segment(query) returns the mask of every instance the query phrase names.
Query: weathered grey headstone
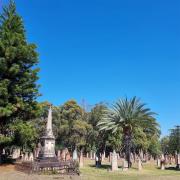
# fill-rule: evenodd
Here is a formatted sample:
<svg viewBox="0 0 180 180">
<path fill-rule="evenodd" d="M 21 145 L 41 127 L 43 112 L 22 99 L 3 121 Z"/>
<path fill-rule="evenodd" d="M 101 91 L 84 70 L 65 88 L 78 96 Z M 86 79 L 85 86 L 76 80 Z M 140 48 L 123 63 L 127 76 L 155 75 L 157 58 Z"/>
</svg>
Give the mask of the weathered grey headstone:
<svg viewBox="0 0 180 180">
<path fill-rule="evenodd" d="M 25 152 L 24 159 L 22 160 L 27 161 L 29 160 L 28 152 Z"/>
<path fill-rule="evenodd" d="M 157 165 L 160 169 L 161 165 L 161 161 L 158 157 L 157 161 Z"/>
<path fill-rule="evenodd" d="M 90 157 L 91 161 L 93 158 L 92 156 L 93 156 L 92 152 L 93 153 L 91 149 L 90 153 Z"/>
<path fill-rule="evenodd" d="M 35 160 L 34 159 L 33 153 L 31 152 L 30 152 L 28 160 L 31 161 Z"/>
<path fill-rule="evenodd" d="M 180 169 L 180 154 L 177 154 L 177 155 L 176 168 L 179 169 Z"/>
<path fill-rule="evenodd" d="M 120 156 L 118 152 L 117 155 L 117 159 L 120 159 Z"/>
<path fill-rule="evenodd" d="M 163 153 L 161 156 L 161 170 L 164 170 L 165 168 L 165 158 Z"/>
<path fill-rule="evenodd" d="M 103 157 L 106 158 L 106 152 L 104 150 L 103 154 Z"/>
<path fill-rule="evenodd" d="M 77 160 L 78 159 L 77 150 L 76 148 L 73 152 L 73 160 Z"/>
<path fill-rule="evenodd" d="M 20 157 L 20 149 L 18 148 L 14 148 L 12 154 L 12 159 L 16 159 Z"/>
<path fill-rule="evenodd" d="M 103 151 L 103 153 L 101 155 L 101 161 L 103 162 L 105 159 L 105 151 Z"/>
<path fill-rule="evenodd" d="M 114 150 L 112 154 L 111 166 L 111 170 L 114 171 L 118 170 L 117 156 L 117 154 L 115 150 Z"/>
<path fill-rule="evenodd" d="M 127 171 L 128 169 L 128 162 L 124 159 L 123 158 L 123 162 L 122 169 L 123 171 Z"/>
<path fill-rule="evenodd" d="M 141 171 L 142 169 L 142 163 L 140 158 L 138 158 L 138 170 Z"/>
<path fill-rule="evenodd" d="M 161 170 L 164 170 L 165 168 L 165 161 L 163 161 L 165 160 L 161 161 Z"/>
<path fill-rule="evenodd" d="M 66 155 L 67 151 L 66 148 L 62 150 L 61 154 L 61 158 L 59 158 L 63 161 L 67 160 L 66 159 Z"/>
<path fill-rule="evenodd" d="M 59 149 L 57 155 L 58 159 L 60 159 L 61 155 L 61 151 Z"/>
<path fill-rule="evenodd" d="M 79 167 L 82 168 L 84 163 L 83 162 L 83 155 L 82 151 L 81 151 L 79 159 Z"/>
<path fill-rule="evenodd" d="M 113 161 L 112 160 L 112 152 L 110 152 L 109 157 L 109 162 Z"/>
<path fill-rule="evenodd" d="M 96 157 L 96 153 L 94 151 L 93 155 L 93 159 L 97 158 Z"/>
</svg>

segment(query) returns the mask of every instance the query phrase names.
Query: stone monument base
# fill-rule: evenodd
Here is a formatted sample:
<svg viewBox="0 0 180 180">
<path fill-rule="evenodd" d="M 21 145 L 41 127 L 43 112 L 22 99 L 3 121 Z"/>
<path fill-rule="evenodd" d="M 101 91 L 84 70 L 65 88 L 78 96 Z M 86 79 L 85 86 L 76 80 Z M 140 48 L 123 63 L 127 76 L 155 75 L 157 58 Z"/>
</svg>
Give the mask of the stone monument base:
<svg viewBox="0 0 180 180">
<path fill-rule="evenodd" d="M 76 161 L 71 160 L 69 161 L 57 161 L 50 158 L 46 159 L 36 159 L 35 161 L 31 162 L 19 162 L 15 163 L 15 166 L 16 170 L 30 174 L 35 173 L 40 173 L 49 172 L 55 174 L 53 173 L 60 174 L 78 175 L 79 175 L 79 168 Z"/>
</svg>

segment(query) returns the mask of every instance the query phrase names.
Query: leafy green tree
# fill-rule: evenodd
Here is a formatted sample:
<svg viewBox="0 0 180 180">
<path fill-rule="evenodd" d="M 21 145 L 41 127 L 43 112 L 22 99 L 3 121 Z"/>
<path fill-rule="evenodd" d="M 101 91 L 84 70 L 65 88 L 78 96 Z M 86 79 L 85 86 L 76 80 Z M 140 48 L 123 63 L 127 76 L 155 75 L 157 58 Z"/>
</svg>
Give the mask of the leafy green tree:
<svg viewBox="0 0 180 180">
<path fill-rule="evenodd" d="M 62 106 L 53 108 L 53 112 L 54 124 L 57 140 L 57 143 L 64 147 L 68 147 L 72 149 L 74 149 L 76 147 L 80 148 L 80 149 L 85 146 L 88 136 L 89 131 L 91 131 L 92 126 L 88 124 L 88 122 L 83 119 L 84 115 L 83 109 L 78 105 L 76 101 L 72 100 L 70 100 L 65 103 Z"/>
<path fill-rule="evenodd" d="M 96 150 L 100 151 L 104 151 L 106 147 L 106 143 L 111 144 L 106 141 L 108 141 L 108 137 L 109 135 L 102 131 L 99 131 L 99 127 L 96 125 L 102 120 L 107 109 L 106 105 L 103 103 L 98 103 L 100 104 L 96 104 L 91 110 L 89 114 L 88 123 L 92 125 L 92 129 L 89 133 L 89 137 L 87 145 L 87 149 L 96 151 Z"/>
<path fill-rule="evenodd" d="M 28 149 L 32 150 L 35 146 L 37 138 L 38 137 L 37 132 L 32 122 L 25 122 L 18 120 L 19 121 L 15 121 L 10 127 L 10 128 L 13 133 L 13 138 L 12 136 L 13 142 L 13 144 L 17 146 L 22 147 L 23 150 L 27 150 Z"/>
<path fill-rule="evenodd" d="M 106 146 L 110 148 L 112 152 L 113 150 L 117 151 L 120 151 L 120 153 L 123 147 L 123 142 L 122 129 L 117 130 L 115 133 L 110 132 L 112 131 L 106 132 L 108 135 L 107 141 L 106 142 Z"/>
<path fill-rule="evenodd" d="M 148 151 L 154 158 L 158 157 L 161 153 L 161 146 L 159 138 L 159 136 L 152 136 L 152 137 L 149 141 Z"/>
<path fill-rule="evenodd" d="M 175 128 L 171 129 L 171 132 L 169 138 L 169 151 L 172 153 L 170 154 L 175 154 L 175 152 L 180 153 L 180 126 L 175 126 Z"/>
<path fill-rule="evenodd" d="M 3 11 L 0 17 L 0 133 L 6 136 L 10 133 L 8 127 L 15 119 L 29 120 L 37 116 L 38 111 L 38 107 L 36 99 L 39 95 L 38 90 L 38 86 L 36 82 L 38 78 L 37 74 L 39 70 L 36 66 L 38 62 L 38 56 L 35 44 L 31 44 L 27 42 L 26 37 L 25 30 L 22 19 L 16 11 L 16 7 L 14 2 L 10 1 L 9 5 L 3 8 Z"/>
<path fill-rule="evenodd" d="M 150 111 L 150 109 L 145 107 L 145 104 L 140 102 L 140 100 L 135 97 L 133 97 L 133 98 L 129 100 L 126 98 L 122 100 L 117 101 L 113 106 L 112 108 L 108 110 L 106 115 L 103 119 L 98 125 L 100 128 L 100 130 L 112 130 L 112 132 L 117 132 L 117 130 L 122 129 L 125 149 L 126 157 L 125 157 L 128 162 L 128 166 L 130 167 L 130 155 L 132 144 L 133 135 L 135 135 L 135 132 L 137 128 L 142 131 L 149 136 L 151 134 L 158 134 L 159 132 L 159 128 L 157 123 L 154 117 L 155 113 Z"/>
<path fill-rule="evenodd" d="M 169 137 L 168 136 L 164 136 L 161 140 L 161 149 L 163 154 L 169 154 L 170 153 L 169 148 Z"/>
</svg>

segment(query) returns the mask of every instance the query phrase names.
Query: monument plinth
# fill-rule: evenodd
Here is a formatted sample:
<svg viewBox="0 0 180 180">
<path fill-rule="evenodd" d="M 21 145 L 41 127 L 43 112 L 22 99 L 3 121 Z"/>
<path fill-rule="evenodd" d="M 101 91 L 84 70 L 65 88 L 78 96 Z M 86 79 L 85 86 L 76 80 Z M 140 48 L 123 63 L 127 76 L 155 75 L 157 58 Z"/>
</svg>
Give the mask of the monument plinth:
<svg viewBox="0 0 180 180">
<path fill-rule="evenodd" d="M 55 151 L 55 138 L 53 134 L 52 127 L 52 110 L 51 106 L 48 113 L 48 117 L 46 126 L 46 130 L 44 134 L 44 136 L 42 136 L 40 140 L 41 144 L 42 147 L 38 158 L 41 159 L 54 159 L 56 158 Z"/>
</svg>

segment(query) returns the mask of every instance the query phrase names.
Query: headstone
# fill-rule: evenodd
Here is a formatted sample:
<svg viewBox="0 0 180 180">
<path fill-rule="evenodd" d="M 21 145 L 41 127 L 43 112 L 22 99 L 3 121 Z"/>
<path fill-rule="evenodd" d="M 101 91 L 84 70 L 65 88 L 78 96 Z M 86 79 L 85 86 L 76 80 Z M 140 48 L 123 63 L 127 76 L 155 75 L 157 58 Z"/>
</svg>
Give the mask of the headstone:
<svg viewBox="0 0 180 180">
<path fill-rule="evenodd" d="M 6 151 L 5 153 L 5 149 L 3 149 L 2 154 L 5 155 Z"/>
<path fill-rule="evenodd" d="M 34 157 L 32 151 L 29 155 L 29 159 L 27 160 L 32 161 L 34 160 Z"/>
<path fill-rule="evenodd" d="M 89 153 L 87 151 L 86 156 L 86 158 L 89 158 Z"/>
<path fill-rule="evenodd" d="M 120 159 L 120 156 L 118 152 L 117 155 L 117 159 Z"/>
<path fill-rule="evenodd" d="M 164 170 L 165 168 L 165 161 L 163 161 L 165 160 L 161 161 L 161 170 Z"/>
<path fill-rule="evenodd" d="M 122 168 L 123 171 L 127 171 L 128 169 L 128 164 L 127 160 L 123 159 L 123 163 Z"/>
<path fill-rule="evenodd" d="M 104 162 L 105 156 L 104 158 L 104 154 L 101 154 L 101 161 Z"/>
<path fill-rule="evenodd" d="M 83 162 L 83 155 L 82 151 L 81 151 L 79 159 L 79 167 L 82 168 L 84 163 Z"/>
<path fill-rule="evenodd" d="M 109 157 L 109 162 L 113 161 L 112 160 L 112 152 L 110 152 Z"/>
<path fill-rule="evenodd" d="M 90 152 L 90 159 L 92 160 L 93 159 L 92 154 L 92 149 Z"/>
<path fill-rule="evenodd" d="M 28 161 L 29 160 L 28 153 L 29 152 L 25 152 L 24 159 L 24 161 Z"/>
<path fill-rule="evenodd" d="M 180 169 L 180 154 L 177 154 L 177 155 L 176 168 L 179 169 Z"/>
<path fill-rule="evenodd" d="M 117 158 L 117 154 L 115 150 L 114 150 L 112 154 L 111 168 L 112 171 L 114 171 L 118 170 Z"/>
<path fill-rule="evenodd" d="M 60 159 L 63 161 L 67 160 L 66 159 L 66 155 L 67 151 L 66 148 L 62 150 L 61 157 Z"/>
<path fill-rule="evenodd" d="M 66 154 L 65 160 L 68 161 L 72 158 L 71 157 L 69 152 L 69 150 Z"/>
<path fill-rule="evenodd" d="M 96 155 L 95 151 L 93 154 L 93 159 L 95 159 Z"/>
<path fill-rule="evenodd" d="M 73 152 L 73 160 L 77 160 L 78 159 L 77 150 L 76 148 Z"/>
<path fill-rule="evenodd" d="M 59 149 L 57 155 L 58 159 L 60 159 L 61 155 L 61 151 Z"/>
<path fill-rule="evenodd" d="M 161 161 L 158 157 L 157 161 L 157 165 L 160 169 L 161 165 Z"/>
<path fill-rule="evenodd" d="M 138 170 L 141 171 L 142 169 L 142 163 L 140 158 L 138 158 Z"/>
<path fill-rule="evenodd" d="M 20 157 L 20 149 L 18 148 L 14 148 L 12 154 L 12 159 L 16 159 Z"/>
<path fill-rule="evenodd" d="M 103 155 L 104 160 L 106 158 L 106 154 L 104 150 Z"/>
</svg>

